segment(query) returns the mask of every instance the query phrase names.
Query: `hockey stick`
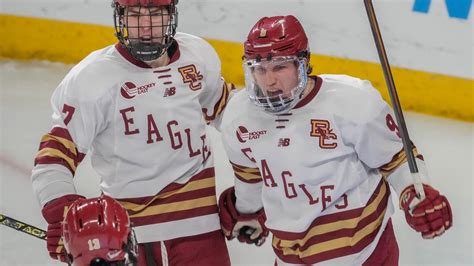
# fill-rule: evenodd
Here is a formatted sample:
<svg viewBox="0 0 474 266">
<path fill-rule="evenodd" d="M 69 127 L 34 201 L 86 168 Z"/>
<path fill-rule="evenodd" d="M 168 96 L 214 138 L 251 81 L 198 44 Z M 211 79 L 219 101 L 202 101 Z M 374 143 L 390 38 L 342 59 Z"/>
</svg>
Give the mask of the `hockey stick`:
<svg viewBox="0 0 474 266">
<path fill-rule="evenodd" d="M 0 224 L 10 227 L 16 230 L 38 238 L 44 240 L 46 240 L 46 231 L 43 230 L 33 226 L 26 224 L 15 219 L 9 217 L 2 214 L 0 214 Z"/>
<path fill-rule="evenodd" d="M 364 0 L 365 7 L 373 35 L 384 74 L 385 79 L 389 92 L 390 97 L 393 107 L 400 133 L 404 149 L 412 176 L 414 181 L 414 186 L 418 197 L 421 201 L 425 198 L 425 194 L 421 179 L 412 149 L 412 144 L 409 137 L 404 118 L 402 109 L 399 100 L 389 63 L 376 17 L 376 15 L 372 4 L 372 0 Z"/>
</svg>

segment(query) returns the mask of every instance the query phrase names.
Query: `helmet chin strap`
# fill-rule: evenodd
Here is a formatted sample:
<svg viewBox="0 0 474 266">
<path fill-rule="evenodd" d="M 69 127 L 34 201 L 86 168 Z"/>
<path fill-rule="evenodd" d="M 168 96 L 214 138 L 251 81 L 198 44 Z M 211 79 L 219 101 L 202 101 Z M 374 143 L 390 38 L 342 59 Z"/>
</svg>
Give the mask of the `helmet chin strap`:
<svg viewBox="0 0 474 266">
<path fill-rule="evenodd" d="M 151 44 L 139 42 L 129 47 L 129 51 L 132 55 L 134 57 L 142 61 L 152 61 L 157 59 L 161 57 L 166 51 L 169 45 L 157 44 Z"/>
</svg>

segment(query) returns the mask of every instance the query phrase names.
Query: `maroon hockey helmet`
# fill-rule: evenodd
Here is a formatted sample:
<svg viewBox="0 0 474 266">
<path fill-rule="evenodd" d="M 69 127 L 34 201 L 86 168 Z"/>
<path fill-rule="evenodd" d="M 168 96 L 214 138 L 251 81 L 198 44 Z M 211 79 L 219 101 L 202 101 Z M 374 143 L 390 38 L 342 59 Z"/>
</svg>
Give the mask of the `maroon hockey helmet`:
<svg viewBox="0 0 474 266">
<path fill-rule="evenodd" d="M 263 17 L 255 24 L 249 33 L 247 39 L 244 44 L 244 57 L 248 60 L 254 59 L 258 61 L 262 59 L 269 59 L 278 56 L 290 56 L 305 57 L 309 59 L 309 52 L 308 39 L 300 22 L 292 15 L 285 16 Z"/>
<path fill-rule="evenodd" d="M 153 61 L 163 55 L 173 42 L 176 32 L 178 17 L 177 6 L 178 0 L 113 0 L 115 34 L 120 43 L 127 49 L 134 58 L 143 61 Z M 134 12 L 129 13 L 130 8 L 135 8 Z M 158 11 L 151 8 L 162 7 Z M 148 33 L 141 33 L 146 31 Z"/>
<path fill-rule="evenodd" d="M 110 197 L 103 195 L 101 197 L 88 199 L 78 199 L 70 206 L 63 223 L 63 234 L 64 244 L 70 265 L 133 265 L 137 262 L 137 246 L 135 237 L 130 224 L 130 220 L 126 210 L 116 201 Z"/>
<path fill-rule="evenodd" d="M 307 84 L 308 74 L 312 71 L 309 62 L 309 58 L 310 54 L 309 50 L 308 39 L 300 22 L 292 15 L 285 16 L 263 17 L 255 24 L 249 33 L 247 39 L 244 43 L 244 62 L 245 84 L 250 99 L 254 104 L 270 114 L 279 115 L 287 112 L 293 108 L 301 99 Z M 290 76 L 281 79 L 286 81 L 277 83 L 275 77 L 281 75 L 280 73 L 290 73 Z M 280 71 L 278 75 L 268 74 L 273 72 L 277 69 L 286 71 Z M 275 85 L 270 86 L 270 79 Z M 294 65 L 294 68 L 288 68 L 289 65 Z"/>
</svg>

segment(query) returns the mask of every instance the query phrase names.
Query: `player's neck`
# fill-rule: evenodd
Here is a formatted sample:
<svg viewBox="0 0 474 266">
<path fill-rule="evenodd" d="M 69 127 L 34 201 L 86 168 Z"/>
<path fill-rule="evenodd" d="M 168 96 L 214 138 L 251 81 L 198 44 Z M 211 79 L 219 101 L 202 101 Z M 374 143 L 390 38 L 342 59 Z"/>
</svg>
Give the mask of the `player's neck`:
<svg viewBox="0 0 474 266">
<path fill-rule="evenodd" d="M 315 79 L 314 79 L 310 77 L 308 77 L 308 81 L 307 82 L 306 87 L 303 93 L 303 97 L 300 99 L 303 99 L 311 92 L 315 85 Z"/>
<path fill-rule="evenodd" d="M 162 56 L 155 60 L 150 61 L 146 61 L 144 62 L 152 68 L 156 68 L 168 65 L 170 60 L 168 53 L 165 52 Z"/>
</svg>

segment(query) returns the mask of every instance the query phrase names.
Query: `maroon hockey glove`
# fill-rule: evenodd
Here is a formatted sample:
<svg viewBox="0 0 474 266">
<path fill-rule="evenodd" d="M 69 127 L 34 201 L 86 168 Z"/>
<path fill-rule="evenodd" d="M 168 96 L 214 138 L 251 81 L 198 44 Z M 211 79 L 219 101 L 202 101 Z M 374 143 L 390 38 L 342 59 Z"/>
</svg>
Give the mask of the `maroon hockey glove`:
<svg viewBox="0 0 474 266">
<path fill-rule="evenodd" d="M 59 260 L 63 262 L 67 262 L 66 255 L 63 243 L 62 236 L 62 228 L 61 224 L 63 220 L 68 208 L 76 199 L 81 198 L 85 198 L 79 195 L 72 194 L 70 195 L 66 195 L 48 202 L 42 209 L 42 214 L 45 219 L 48 223 L 47 236 L 47 247 L 50 257 L 54 259 Z"/>
<path fill-rule="evenodd" d="M 421 201 L 418 200 L 414 186 L 412 185 L 404 189 L 400 197 L 400 208 L 404 210 L 407 223 L 416 231 L 421 233 L 423 238 L 430 239 L 441 235 L 452 226 L 452 213 L 450 205 L 445 196 L 440 195 L 439 191 L 427 185 L 423 184 L 424 190 L 427 197 Z"/>
<path fill-rule="evenodd" d="M 239 214 L 235 206 L 236 199 L 234 187 L 226 189 L 220 196 L 219 201 L 219 212 L 221 227 L 227 239 L 230 240 L 236 237 L 241 242 L 261 246 L 264 242 L 269 233 L 268 229 L 264 225 L 266 217 L 263 209 L 254 214 Z"/>
</svg>

